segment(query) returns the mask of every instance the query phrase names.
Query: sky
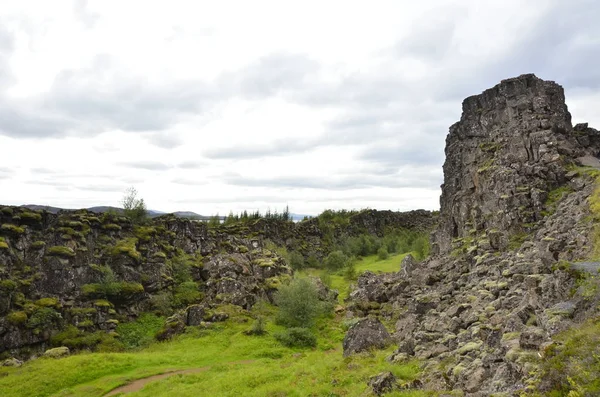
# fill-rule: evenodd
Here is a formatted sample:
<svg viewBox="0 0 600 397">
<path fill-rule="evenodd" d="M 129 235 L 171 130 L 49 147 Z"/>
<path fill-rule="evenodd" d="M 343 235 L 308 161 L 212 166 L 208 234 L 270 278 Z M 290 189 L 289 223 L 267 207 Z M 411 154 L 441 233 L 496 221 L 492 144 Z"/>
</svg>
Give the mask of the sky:
<svg viewBox="0 0 600 397">
<path fill-rule="evenodd" d="M 149 208 L 168 212 L 186 210 L 205 215 L 252 210 L 281 210 L 287 205 L 293 213 L 316 215 L 326 209 L 438 209 L 445 141 L 449 126 L 460 119 L 462 99 L 496 85 L 501 80 L 529 72 L 563 85 L 574 123 L 585 122 L 600 129 L 600 3 L 595 0 L 524 0 L 321 1 L 232 1 L 0 0 L 0 205 L 36 204 L 72 208 L 119 204 L 127 188 L 135 187 Z"/>
</svg>

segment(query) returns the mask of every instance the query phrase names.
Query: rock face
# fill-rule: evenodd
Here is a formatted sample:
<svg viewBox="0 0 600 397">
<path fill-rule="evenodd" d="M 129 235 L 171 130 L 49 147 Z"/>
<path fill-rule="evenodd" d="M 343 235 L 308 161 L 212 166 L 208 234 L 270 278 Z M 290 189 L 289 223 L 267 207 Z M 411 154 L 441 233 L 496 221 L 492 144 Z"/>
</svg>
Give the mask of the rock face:
<svg viewBox="0 0 600 397">
<path fill-rule="evenodd" d="M 325 256 L 336 240 L 344 235 L 365 233 L 382 234 L 386 228 L 414 228 L 424 230 L 432 225 L 435 218 L 427 210 L 400 214 L 389 211 L 362 211 L 346 219 L 348 230 L 314 219 L 297 223 L 275 219 L 259 219 L 210 228 L 207 224 L 169 216 L 161 216 L 144 225 L 135 225 L 125 217 L 108 213 L 100 215 L 85 210 L 60 212 L 56 214 L 17 207 L 0 207 L 0 360 L 13 356 L 23 358 L 42 353 L 49 347 L 61 345 L 60 335 L 63 330 L 70 335 L 71 347 L 82 347 L 72 338 L 97 332 L 112 334 L 118 324 L 135 319 L 141 312 L 156 311 L 170 318 L 160 337 L 166 339 L 182 331 L 185 326 L 196 326 L 204 322 L 222 321 L 227 314 L 214 309 L 221 305 L 233 305 L 248 309 L 260 299 L 271 300 L 280 285 L 290 279 L 292 272 L 285 260 L 275 252 L 268 240 L 274 241 L 308 255 Z M 330 294 L 322 284 L 319 289 L 321 294 Z M 325 235 L 331 238 L 325 243 Z"/>
<path fill-rule="evenodd" d="M 375 318 L 367 318 L 359 321 L 350 328 L 343 341 L 343 346 L 344 356 L 348 356 L 352 354 L 367 351 L 373 349 L 381 349 L 387 347 L 391 342 L 391 338 L 388 332 L 381 322 Z"/>
<path fill-rule="evenodd" d="M 453 239 L 469 237 L 472 231 L 496 231 L 491 243 L 506 249 L 511 235 L 523 232 L 523 225 L 540 221 L 548 192 L 568 181 L 565 166 L 569 160 L 590 154 L 592 158 L 598 154 L 598 135 L 586 125 L 578 125 L 579 134 L 574 134 L 562 87 L 551 81 L 544 81 L 531 74 L 503 81 L 495 87 L 464 100 L 462 119 L 451 127 L 446 142 L 446 160 L 444 164 L 444 183 L 442 187 L 440 223 L 434 238 L 435 246 L 434 251 L 441 254 L 450 253 Z"/>
<path fill-rule="evenodd" d="M 532 75 L 502 81 L 494 88 L 464 101 L 462 119 L 450 128 L 447 141 L 439 225 L 433 234 L 434 256 L 420 263 L 407 262 L 399 273 L 377 275 L 367 272 L 359 278 L 356 289 L 351 293 L 348 311 L 358 316 L 379 315 L 389 320 L 397 319 L 392 337 L 398 348 L 390 358 L 393 363 L 413 356 L 427 362 L 423 380 L 425 388 L 437 390 L 460 390 L 469 396 L 510 395 L 524 389 L 535 369 L 535 357 L 540 357 L 551 336 L 596 313 L 577 287 L 577 273 L 597 270 L 597 262 L 574 263 L 590 257 L 594 241 L 594 219 L 599 219 L 588 203 L 600 200 L 597 184 L 600 133 L 584 124 L 572 127 L 562 88 L 554 82 L 543 81 Z"/>
</svg>

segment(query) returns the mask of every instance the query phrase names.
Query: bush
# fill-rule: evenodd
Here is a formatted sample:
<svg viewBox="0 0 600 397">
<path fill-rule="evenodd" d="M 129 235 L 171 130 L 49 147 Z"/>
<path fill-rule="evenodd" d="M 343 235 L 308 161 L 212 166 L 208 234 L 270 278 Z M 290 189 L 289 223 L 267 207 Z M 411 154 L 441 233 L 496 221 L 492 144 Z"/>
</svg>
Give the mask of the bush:
<svg viewBox="0 0 600 397">
<path fill-rule="evenodd" d="M 265 321 L 263 316 L 258 316 L 249 329 L 244 332 L 247 335 L 262 335 L 266 333 L 265 324 L 266 326 Z"/>
<path fill-rule="evenodd" d="M 326 258 L 324 262 L 326 269 L 330 271 L 336 271 L 344 268 L 349 264 L 349 259 L 342 251 L 338 250 L 339 251 L 334 251 L 329 254 Z"/>
<path fill-rule="evenodd" d="M 284 345 L 290 347 L 315 347 L 317 343 L 316 337 L 308 328 L 293 327 L 281 332 L 279 332 L 274 335 L 275 339 Z"/>
<path fill-rule="evenodd" d="M 139 224 L 145 222 L 147 218 L 147 212 L 145 203 L 143 199 L 137 199 L 137 190 L 131 186 L 126 192 L 122 200 L 123 210 L 125 216 L 132 220 L 133 223 Z"/>
<path fill-rule="evenodd" d="M 51 339 L 51 344 L 55 346 L 65 346 L 74 349 L 95 348 L 101 351 L 117 351 L 122 350 L 122 346 L 116 341 L 115 341 L 113 336 L 103 331 L 98 331 L 91 333 L 83 331 L 72 325 L 70 325 L 61 332 L 55 335 Z"/>
<path fill-rule="evenodd" d="M 322 305 L 318 298 L 318 293 L 315 285 L 310 281 L 306 279 L 295 279 L 288 285 L 283 285 L 275 295 L 275 302 L 279 307 L 276 319 L 279 324 L 289 327 L 309 327 L 313 326 L 315 320 L 323 311 Z"/>
<path fill-rule="evenodd" d="M 384 246 L 382 246 L 378 251 L 377 253 L 378 257 L 379 260 L 383 260 L 388 259 L 389 255 L 387 248 Z"/>
<path fill-rule="evenodd" d="M 289 256 L 291 268 L 295 270 L 300 270 L 304 268 L 305 266 L 305 261 L 303 255 L 301 254 L 297 251 L 292 251 Z"/>
<path fill-rule="evenodd" d="M 34 329 L 34 333 L 38 333 L 47 328 L 57 323 L 62 320 L 62 316 L 57 311 L 52 308 L 48 307 L 37 307 L 27 321 L 26 326 L 31 329 Z"/>
<path fill-rule="evenodd" d="M 194 281 L 187 281 L 175 287 L 173 299 L 173 305 L 176 307 L 180 307 L 190 305 L 188 304 L 196 303 L 202 299 L 203 295 L 201 291 L 199 291 L 198 286 Z"/>
<path fill-rule="evenodd" d="M 130 349 L 147 346 L 154 341 L 155 336 L 164 324 L 164 318 L 148 313 L 143 313 L 135 321 L 127 323 L 122 323 L 118 325 L 116 330 L 124 347 Z"/>
</svg>

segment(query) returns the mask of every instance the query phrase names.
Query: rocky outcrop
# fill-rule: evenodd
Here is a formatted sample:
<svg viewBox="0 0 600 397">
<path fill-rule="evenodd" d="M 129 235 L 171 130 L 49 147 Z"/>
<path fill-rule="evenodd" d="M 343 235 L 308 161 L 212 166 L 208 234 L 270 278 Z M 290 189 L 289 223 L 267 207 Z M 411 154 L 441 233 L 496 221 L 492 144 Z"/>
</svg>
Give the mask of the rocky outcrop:
<svg viewBox="0 0 600 397">
<path fill-rule="evenodd" d="M 576 131 L 573 130 L 562 87 L 554 82 L 542 80 L 531 74 L 503 81 L 495 87 L 464 100 L 461 120 L 452 126 L 446 140 L 446 160 L 444 164 L 444 181 L 440 203 L 440 224 L 434 236 L 434 252 L 447 255 L 453 248 L 453 240 L 470 237 L 472 233 L 486 230 L 494 232 L 490 239 L 492 245 L 499 249 L 506 249 L 512 235 L 529 231 L 528 225 L 543 219 L 544 204 L 550 191 L 568 181 L 566 165 L 575 159 L 586 156 L 595 157 L 598 153 L 598 134 L 584 125 L 579 125 Z"/>
<path fill-rule="evenodd" d="M 509 394 L 524 390 L 553 335 L 598 312 L 578 284 L 579 272 L 598 267 L 574 263 L 592 255 L 598 208 L 591 210 L 589 203 L 599 201 L 597 186 L 599 132 L 582 124 L 572 127 L 562 88 L 554 82 L 543 81 L 531 74 L 503 81 L 492 89 L 464 101 L 461 121 L 451 127 L 447 140 L 439 226 L 433 234 L 436 255 L 418 264 L 408 258 L 399 273 L 380 275 L 365 273 L 359 278 L 356 289 L 350 294 L 349 311 L 360 317 L 375 314 L 396 322 L 393 338 L 398 347 L 389 360 L 399 363 L 412 356 L 427 362 L 423 380 L 426 388 L 437 390 L 460 390 L 469 396 L 488 396 L 497 393 Z"/>
<path fill-rule="evenodd" d="M 100 215 L 84 210 L 53 213 L 18 207 L 0 207 L 0 359 L 15 355 L 21 358 L 40 353 L 68 337 L 73 347 L 82 347 L 83 334 L 97 334 L 86 340 L 100 341 L 104 337 L 96 332 L 113 335 L 117 324 L 135 319 L 141 312 L 154 311 L 170 318 L 161 335 L 164 340 L 182 331 L 184 326 L 196 326 L 203 322 L 223 321 L 224 313 L 213 310 L 219 305 L 233 305 L 248 309 L 260 299 L 272 300 L 274 292 L 291 277 L 292 271 L 284 259 L 275 252 L 278 244 L 318 258 L 327 254 L 337 239 L 347 235 L 366 233 L 381 235 L 389 228 L 416 228 L 421 231 L 431 227 L 435 218 L 429 211 L 394 213 L 390 211 L 363 211 L 344 215 L 343 223 L 349 230 L 334 222 L 323 222 L 317 218 L 297 223 L 275 219 L 257 219 L 211 227 L 206 223 L 183 219 L 168 215 L 156 218 L 143 225 L 135 225 L 128 219 L 118 214 L 107 213 Z M 320 294 L 330 294 L 329 290 L 321 285 Z"/>
</svg>

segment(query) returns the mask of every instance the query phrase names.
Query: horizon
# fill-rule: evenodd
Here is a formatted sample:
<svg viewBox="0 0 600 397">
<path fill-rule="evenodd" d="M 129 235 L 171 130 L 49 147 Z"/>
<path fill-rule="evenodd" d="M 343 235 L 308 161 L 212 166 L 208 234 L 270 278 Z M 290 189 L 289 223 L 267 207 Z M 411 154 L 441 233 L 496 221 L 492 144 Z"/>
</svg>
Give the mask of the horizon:
<svg viewBox="0 0 600 397">
<path fill-rule="evenodd" d="M 118 206 L 127 188 L 134 186 L 149 208 L 170 212 L 190 211 L 203 215 L 290 207 L 296 214 L 318 214 L 327 209 L 439 210 L 445 140 L 449 127 L 460 119 L 462 100 L 497 85 L 501 80 L 530 72 L 563 85 L 574 124 L 588 121 L 591 127 L 600 127 L 600 72 L 591 66 L 600 56 L 600 29 L 594 19 L 600 5 L 590 0 L 525 4 L 517 2 L 437 1 L 407 4 L 383 0 L 367 5 L 357 2 L 306 2 L 295 8 L 274 1 L 205 3 L 172 2 L 156 4 L 141 1 L 115 5 L 99 1 L 73 1 L 58 4 L 26 1 L 4 5 L 0 23 L 0 189 L 3 205 L 25 205 L 29 203 L 64 208 L 88 208 L 94 206 Z"/>
</svg>

